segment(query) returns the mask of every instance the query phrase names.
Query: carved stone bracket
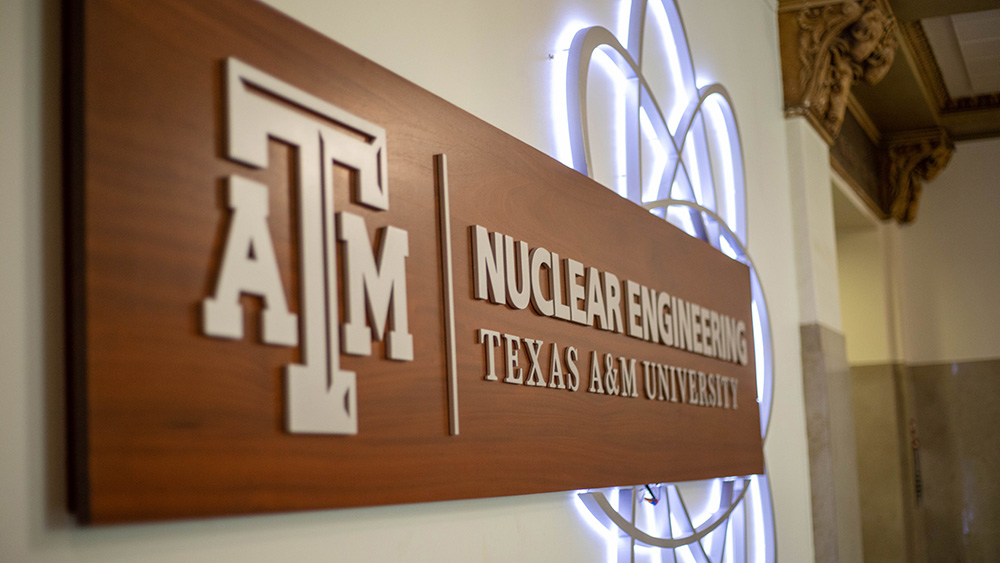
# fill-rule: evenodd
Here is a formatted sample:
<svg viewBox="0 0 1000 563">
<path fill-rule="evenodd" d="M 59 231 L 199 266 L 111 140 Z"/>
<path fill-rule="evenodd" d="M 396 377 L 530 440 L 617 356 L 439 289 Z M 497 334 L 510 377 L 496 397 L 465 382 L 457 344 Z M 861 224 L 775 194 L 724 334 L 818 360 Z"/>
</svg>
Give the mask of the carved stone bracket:
<svg viewBox="0 0 1000 563">
<path fill-rule="evenodd" d="M 909 133 L 887 139 L 883 162 L 883 171 L 882 184 L 880 189 L 884 208 L 888 209 L 891 216 L 901 223 L 909 223 L 915 219 L 919 201 L 922 181 L 929 181 L 936 177 L 947 164 L 954 151 L 954 144 L 943 129 L 933 129 Z"/>
<path fill-rule="evenodd" d="M 897 46 L 895 31 L 896 21 L 884 0 L 789 0 L 781 2 L 778 15 L 786 115 L 804 115 L 831 145 L 842 125 L 852 84 L 859 79 L 871 84 L 879 82 L 891 67 Z"/>
</svg>

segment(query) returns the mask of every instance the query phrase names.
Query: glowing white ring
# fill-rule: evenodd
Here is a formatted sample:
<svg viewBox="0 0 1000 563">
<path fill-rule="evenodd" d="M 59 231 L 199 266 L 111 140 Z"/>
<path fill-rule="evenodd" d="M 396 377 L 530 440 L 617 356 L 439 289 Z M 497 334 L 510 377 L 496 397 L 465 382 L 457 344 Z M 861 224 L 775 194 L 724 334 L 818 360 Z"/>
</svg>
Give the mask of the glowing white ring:
<svg viewBox="0 0 1000 563">
<path fill-rule="evenodd" d="M 723 235 L 739 252 L 740 261 L 745 263 L 749 266 L 752 278 L 757 278 L 756 269 L 746 248 L 721 217 L 713 211 L 699 204 L 684 200 L 662 199 L 643 204 L 644 208 L 650 211 L 661 208 L 665 209 L 674 205 L 687 207 L 712 218 L 723 231 Z M 762 427 L 761 436 L 766 437 L 768 433 L 773 405 L 773 401 L 769 400 L 767 414 L 761 413 L 763 418 L 761 422 Z M 765 391 L 762 395 L 770 397 L 773 391 L 773 378 L 764 378 Z M 765 346 L 770 357 L 766 360 L 773 364 L 773 347 Z M 760 300 L 767 309 L 766 300 L 761 287 L 760 292 Z"/>
<path fill-rule="evenodd" d="M 761 434 L 766 439 L 773 406 L 773 351 L 767 307 L 762 286 L 746 249 L 745 182 L 739 131 L 730 97 L 720 83 L 695 88 L 694 68 L 681 18 L 675 4 L 663 1 L 662 6 L 667 15 L 664 27 L 673 38 L 674 58 L 670 66 L 679 72 L 680 97 L 687 101 L 672 133 L 663 110 L 641 70 L 643 61 L 643 38 L 649 0 L 631 0 L 627 50 L 608 29 L 594 26 L 577 30 L 569 50 L 565 97 L 571 165 L 583 174 L 592 175 L 587 101 L 587 81 L 590 66 L 596 50 L 606 54 L 630 86 L 625 109 L 635 120 L 633 134 L 641 129 L 644 116 L 662 146 L 669 151 L 668 161 L 674 168 L 647 185 L 643 186 L 639 134 L 627 135 L 626 158 L 639 159 L 640 165 L 626 164 L 627 182 L 637 182 L 638 190 L 629 185 L 630 198 L 650 210 L 663 209 L 665 219 L 670 220 L 669 208 L 676 206 L 687 209 L 689 233 L 750 266 L 755 324 L 755 340 L 761 365 Z M 657 538 L 640 530 L 617 512 L 599 491 L 579 495 L 594 516 L 607 526 L 614 526 L 640 544 L 668 547 L 697 543 L 704 559 L 711 559 L 699 540 L 727 519 L 742 498 L 720 501 L 719 510 L 696 528 L 709 530 L 700 535 L 692 533 L 684 538 Z M 757 545 L 757 559 L 774 561 L 773 515 L 766 473 L 750 484 L 756 492 L 755 523 L 763 534 L 765 545 Z M 724 193 L 718 193 L 719 183 L 709 147 L 710 140 L 716 143 L 717 156 L 727 161 L 729 175 L 722 178 Z M 720 195 L 726 197 L 726 208 L 732 215 L 728 222 L 713 210 Z M 692 146 L 691 137 L 697 122 L 702 136 Z M 689 156 L 697 176 L 693 177 L 685 160 Z M 708 100 L 717 100 L 718 104 L 703 112 Z M 706 173 L 710 180 L 707 195 L 702 180 Z M 635 495 L 627 489 L 621 489 L 632 500 L 634 512 Z M 651 202 L 641 194 L 645 188 L 652 192 Z M 690 529 L 695 529 L 690 515 L 686 515 Z"/>
<path fill-rule="evenodd" d="M 726 490 L 722 493 L 722 498 L 729 497 L 729 501 L 720 503 L 720 507 L 706 522 L 699 526 L 693 533 L 681 538 L 668 538 L 656 537 L 641 530 L 621 516 L 611 505 L 606 496 L 600 492 L 593 492 L 581 493 L 580 496 L 586 506 L 596 515 L 603 514 L 607 519 L 604 524 L 612 523 L 641 544 L 646 546 L 671 549 L 691 544 L 699 541 L 712 532 L 727 519 L 743 498 L 747 491 L 751 480 L 743 478 L 741 491 L 737 494 L 733 486 L 733 481 L 727 481 L 724 486 Z"/>
</svg>

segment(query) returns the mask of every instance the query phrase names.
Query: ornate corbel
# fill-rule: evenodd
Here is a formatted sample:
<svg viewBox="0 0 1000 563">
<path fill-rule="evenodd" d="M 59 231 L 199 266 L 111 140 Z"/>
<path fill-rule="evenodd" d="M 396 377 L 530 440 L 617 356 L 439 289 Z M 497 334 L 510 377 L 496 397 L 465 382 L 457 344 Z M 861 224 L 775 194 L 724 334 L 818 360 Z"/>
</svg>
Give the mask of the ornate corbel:
<svg viewBox="0 0 1000 563">
<path fill-rule="evenodd" d="M 804 115 L 831 145 L 842 125 L 852 84 L 859 79 L 874 85 L 885 76 L 893 62 L 897 45 L 895 34 L 896 21 L 884 0 L 789 0 L 781 2 L 778 15 L 786 115 Z"/>
<path fill-rule="evenodd" d="M 933 129 L 913 132 L 887 139 L 883 163 L 883 173 L 881 191 L 884 208 L 888 209 L 891 216 L 901 223 L 909 223 L 915 219 L 922 187 L 921 182 L 933 180 L 947 164 L 954 151 L 954 145 L 944 129 Z"/>
</svg>

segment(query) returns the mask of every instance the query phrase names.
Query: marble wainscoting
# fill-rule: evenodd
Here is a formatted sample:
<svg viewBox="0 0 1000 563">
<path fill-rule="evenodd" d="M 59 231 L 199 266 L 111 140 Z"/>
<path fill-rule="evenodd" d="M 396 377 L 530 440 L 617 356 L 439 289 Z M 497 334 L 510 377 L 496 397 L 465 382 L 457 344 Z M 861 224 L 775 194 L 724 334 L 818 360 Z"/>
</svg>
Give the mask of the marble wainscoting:
<svg viewBox="0 0 1000 563">
<path fill-rule="evenodd" d="M 865 560 L 882 563 L 913 562 L 974 563 L 1000 561 L 1000 359 L 908 366 L 887 364 L 850 367 L 857 446 L 858 470 Z"/>
<path fill-rule="evenodd" d="M 1000 561 L 1000 359 L 931 365 L 909 366 L 907 375 L 912 389 L 922 488 L 922 497 L 919 504 L 927 550 L 927 560 L 970 563 Z"/>
<path fill-rule="evenodd" d="M 850 373 L 843 334 L 821 324 L 800 325 L 807 431 L 808 436 L 815 558 L 816 563 L 859 563 L 863 558 L 854 424 Z"/>
<path fill-rule="evenodd" d="M 913 451 L 911 447 L 909 421 L 912 416 L 912 392 L 906 378 L 906 366 L 894 364 L 851 366 L 851 378 L 857 446 L 857 465 L 862 522 L 864 556 L 865 562 L 892 563 L 926 563 L 917 523 Z"/>
</svg>

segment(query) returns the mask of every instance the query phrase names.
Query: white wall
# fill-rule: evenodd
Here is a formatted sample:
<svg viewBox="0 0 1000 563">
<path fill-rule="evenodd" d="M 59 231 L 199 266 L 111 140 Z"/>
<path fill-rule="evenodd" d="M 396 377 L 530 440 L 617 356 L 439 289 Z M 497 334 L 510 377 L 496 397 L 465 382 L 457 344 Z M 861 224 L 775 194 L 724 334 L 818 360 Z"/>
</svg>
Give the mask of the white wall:
<svg viewBox="0 0 1000 563">
<path fill-rule="evenodd" d="M 821 324 L 838 332 L 842 329 L 837 267 L 837 250 L 830 176 L 829 147 L 816 130 L 803 117 L 789 119 L 786 123 L 789 161 L 792 181 L 796 188 L 792 192 L 792 209 L 797 270 L 800 318 L 802 325 Z"/>
<path fill-rule="evenodd" d="M 882 222 L 868 207 L 848 184 L 837 175 L 833 175 L 834 218 L 836 227 L 836 248 L 841 310 L 848 362 L 851 366 L 868 365 L 882 365 L 896 362 L 900 358 L 898 338 L 898 289 L 894 279 L 898 276 L 896 265 L 898 254 L 895 250 L 899 226 L 893 221 Z"/>
<path fill-rule="evenodd" d="M 924 186 L 916 221 L 899 229 L 904 351 L 906 361 L 911 364 L 951 362 L 1000 358 L 1000 293 L 997 289 L 1000 278 L 1000 237 L 997 233 L 997 214 L 1000 209 L 1000 139 L 958 143 L 951 161 L 938 178 Z"/>
<path fill-rule="evenodd" d="M 838 256 L 838 268 L 844 332 L 846 340 L 848 361 L 852 365 L 883 364 L 890 362 L 891 354 L 890 336 L 888 323 L 890 318 L 885 289 L 886 281 L 885 261 L 886 257 L 880 230 L 873 229 L 838 232 L 836 240 Z"/>
<path fill-rule="evenodd" d="M 0 535 L 0 560 L 101 561 L 337 560 L 342 561 L 605 561 L 605 545 L 575 509 L 570 494 L 560 493 L 525 497 L 79 530 L 64 511 L 63 421 L 60 197 L 57 67 L 51 65 L 59 34 L 52 1 L 8 0 L 0 20 L 0 132 L 0 311 Z M 766 451 L 776 509 L 779 559 L 791 562 L 813 561 L 807 456 L 802 393 L 788 154 L 782 113 L 775 8 L 772 1 L 683 0 L 680 5 L 696 61 L 704 76 L 724 83 L 732 95 L 743 136 L 748 189 L 749 245 L 768 298 L 775 346 L 775 405 Z M 556 36 L 572 20 L 616 29 L 618 4 L 603 0 L 515 0 L 485 3 L 458 0 L 342 2 L 271 0 L 272 4 L 370 58 L 547 153 L 555 153 L 549 98 Z"/>
</svg>

